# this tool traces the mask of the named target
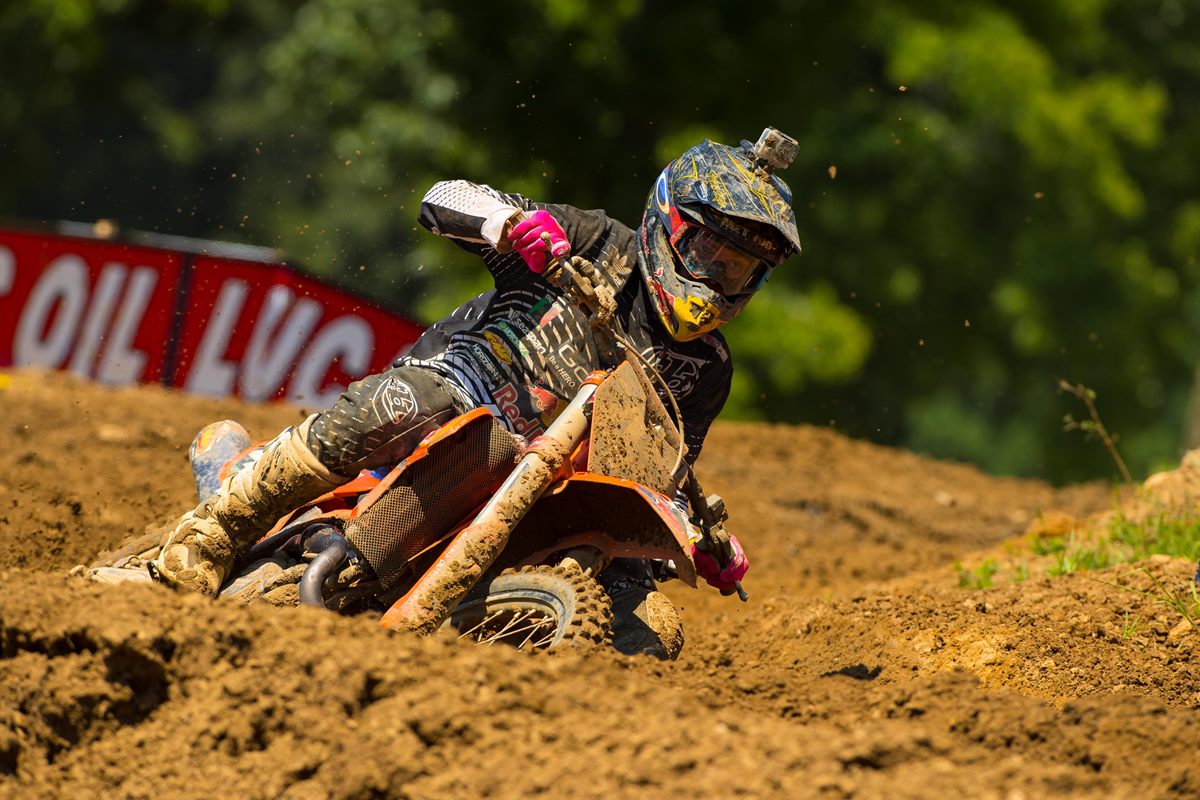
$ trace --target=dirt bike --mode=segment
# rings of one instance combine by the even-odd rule
[[[429,435],[405,460],[388,471],[368,472],[286,516],[241,559],[219,593],[242,600],[323,607],[343,613],[375,612],[384,628],[428,634],[446,627],[478,643],[504,642],[520,648],[542,649],[572,642],[603,642],[611,636],[611,605],[598,577],[613,558],[653,558],[667,576],[697,585],[688,527],[701,533],[699,545],[723,559],[729,555],[721,498],[705,496],[684,457],[682,429],[671,420],[651,381],[658,373],[626,341],[613,316],[616,301],[588,261],[564,256],[551,261],[545,276],[588,312],[598,348],[611,369],[592,372],[544,433],[528,442],[506,430],[485,408],[458,416]],[[92,565],[94,575],[143,564],[152,569],[158,542],[140,542]],[[200,497],[215,489],[221,477],[246,460],[245,450],[221,459],[219,475],[212,475],[217,447],[203,464],[193,457]],[[694,517],[690,522],[672,498],[684,486]],[[199,437],[220,434],[209,426]]]

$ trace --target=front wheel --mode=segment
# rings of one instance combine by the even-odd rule
[[[455,607],[446,624],[447,628],[457,631],[458,637],[486,645],[501,642],[519,649],[546,649],[565,645],[596,645],[608,643],[611,636],[612,613],[610,600],[600,584],[572,565],[527,567],[505,570],[489,581],[481,582]]]

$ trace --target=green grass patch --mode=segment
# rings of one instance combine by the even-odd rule
[[[1136,520],[1122,514],[1113,515],[1104,526],[1092,529],[1077,529],[1063,535],[1041,536],[1026,540],[1025,545],[1010,547],[1001,559],[988,558],[977,566],[964,566],[960,561],[955,563],[959,586],[964,588],[985,589],[1001,583],[1019,583],[1038,576],[1054,577],[1084,571],[1098,570],[1125,563],[1137,562],[1156,554],[1200,561],[1200,511],[1161,511]]]
[[[1097,533],[1073,532],[1064,537],[1050,537],[1034,541],[1031,548],[1036,555],[1048,557],[1050,562],[1045,574],[1055,576],[1086,570],[1102,569],[1117,564],[1135,562],[1156,554],[1200,560],[1200,516],[1193,514],[1180,515],[1165,512],[1136,521],[1121,514],[1111,519],[1106,528]]]
[[[1138,560],[1152,554],[1163,554],[1191,559],[1200,559],[1200,516],[1193,514],[1183,516],[1161,513],[1136,523],[1120,514],[1109,523],[1109,532],[1113,541],[1134,555],[1124,561]]]
[[[959,586],[964,588],[985,589],[992,587],[994,577],[1000,567],[996,560],[989,558],[973,569],[964,568],[961,562],[955,562],[955,568],[959,574]]]
[[[1187,589],[1177,590],[1170,587],[1148,569],[1143,567],[1121,576],[1126,577],[1137,574],[1143,575],[1148,578],[1152,586],[1150,590],[1140,589],[1120,583],[1105,581],[1096,582],[1150,599],[1172,610],[1193,626],[1200,627],[1200,590],[1195,581],[1188,581]],[[1128,639],[1134,635],[1141,623],[1140,614],[1130,621],[1129,613],[1125,611],[1122,637]]]

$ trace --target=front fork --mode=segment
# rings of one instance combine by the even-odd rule
[[[559,475],[563,465],[587,435],[590,427],[590,415],[587,408],[606,372],[590,374],[570,403],[544,433],[532,442],[509,476],[471,523],[457,534],[437,560],[403,597],[385,612],[379,623],[386,628],[428,634],[437,630],[454,607],[475,585],[504,549],[511,533],[527,512]]]
[[[689,466],[685,486],[688,497],[693,509],[699,518],[702,537],[697,547],[713,554],[721,564],[728,564],[733,555],[733,549],[730,539],[730,534],[724,529],[724,523],[727,517],[723,500],[715,494],[706,496],[693,470]],[[739,581],[734,581],[734,590],[722,589],[721,595],[737,594],[742,602],[748,602],[749,596]]]

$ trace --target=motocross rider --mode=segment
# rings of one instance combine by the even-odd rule
[[[532,438],[544,430],[592,370],[603,367],[585,314],[541,275],[549,260],[566,248],[594,263],[615,294],[626,336],[664,377],[682,412],[689,461],[695,461],[710,425],[728,397],[732,373],[731,355],[718,328],[736,317],[777,266],[800,247],[789,187],[770,170],[787,166],[795,155],[796,141],[769,127],[757,144],[732,147],[707,140],[689,149],[661,171],[649,196],[640,225],[635,231],[599,211],[537,202],[463,180],[437,182],[424,197],[419,214],[420,224],[482,258],[496,285],[428,329],[391,368],[353,383],[331,407],[278,435],[254,465],[229,476],[218,490],[181,518],[168,535],[156,564],[159,579],[185,589],[214,596],[239,556],[289,510],[350,480],[361,471],[399,462],[431,431],[470,408],[485,407],[515,433]],[[618,631],[623,607],[632,610],[656,594],[647,562],[618,558],[601,579],[613,599]],[[746,573],[749,560],[734,537],[732,558],[722,566],[709,554],[697,551],[697,571],[712,586],[727,590]]]

